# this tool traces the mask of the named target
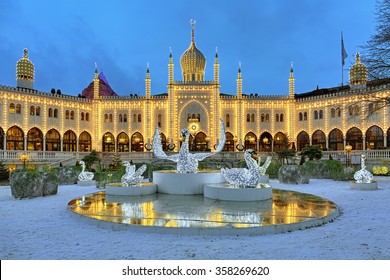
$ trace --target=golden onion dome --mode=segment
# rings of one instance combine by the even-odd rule
[[[360,61],[360,54],[358,53],[356,53],[356,58],[355,63],[350,69],[350,84],[351,86],[355,85],[359,85],[366,84],[367,80],[367,69],[365,65]]]
[[[17,63],[16,70],[17,80],[26,80],[33,81],[35,72],[33,63],[28,59],[28,49],[24,49],[24,55],[22,59],[20,59]]]
[[[194,36],[194,27],[195,21],[191,20],[192,30],[192,40],[189,48],[185,51],[181,57],[180,62],[181,65],[183,78],[185,82],[191,82],[195,81],[196,82],[203,81],[206,63],[206,58],[202,53],[196,46]]]

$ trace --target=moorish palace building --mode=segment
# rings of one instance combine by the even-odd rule
[[[288,80],[289,92],[285,95],[271,95],[247,94],[243,92],[243,80],[240,66],[237,73],[237,91],[233,94],[220,93],[218,53],[215,54],[213,65],[213,80],[205,80],[206,58],[196,46],[193,26],[190,47],[180,57],[182,80],[175,80],[173,52],[170,52],[168,60],[168,76],[167,93],[151,94],[151,74],[148,67],[145,79],[145,94],[141,96],[134,94],[127,96],[119,96],[113,91],[104,75],[95,70],[93,81],[76,97],[53,91],[49,93],[34,89],[34,65],[29,59],[27,49],[16,65],[16,87],[0,85],[0,149],[3,153],[9,151],[64,151],[89,152],[93,150],[107,152],[139,152],[150,151],[153,134],[156,127],[160,128],[164,149],[178,151],[181,141],[180,130],[187,126],[195,140],[191,147],[199,151],[213,150],[219,139],[219,118],[224,121],[226,129],[226,140],[225,151],[239,151],[250,148],[263,152],[280,150],[282,141],[287,137],[299,152],[305,145],[316,144],[329,151],[343,151],[346,145],[351,145],[354,150],[382,149],[390,144],[390,133],[389,107],[379,108],[378,103],[366,101],[367,96],[384,97],[390,94],[390,79],[367,81],[367,70],[356,53],[356,63],[350,69],[349,85],[323,89],[297,94],[294,88],[294,74],[291,66]]]

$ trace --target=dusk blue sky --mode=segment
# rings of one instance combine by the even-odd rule
[[[343,32],[345,49],[348,54],[345,64],[344,83],[348,83],[348,69],[353,64],[355,53],[361,51],[361,47],[375,32],[375,0],[244,0],[240,1],[182,0],[171,1],[151,0],[144,1],[122,0],[103,1],[99,0],[72,0],[68,1],[42,0],[0,0],[0,85],[16,86],[16,63],[23,55],[23,48],[29,48],[29,57],[35,66],[35,89],[50,92],[51,88],[61,89],[63,94],[78,95],[92,81],[96,61],[99,71],[103,71],[114,91],[121,95],[136,93],[144,95],[145,89],[144,81],[147,63],[149,63],[152,81],[152,95],[167,92],[169,48],[171,47],[175,66],[175,80],[181,80],[180,56],[190,46],[191,34],[190,18],[196,20],[195,39],[198,48],[207,58],[205,80],[213,80],[213,65],[216,46],[219,54],[221,93],[236,94],[236,82],[238,65],[241,61],[244,93],[275,94],[288,94],[288,80],[291,61],[294,66],[296,92],[301,93],[313,90],[318,86],[322,88],[339,86],[341,82],[341,31]]]

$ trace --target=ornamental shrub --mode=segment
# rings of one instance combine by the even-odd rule
[[[373,175],[388,175],[389,173],[388,167],[384,166],[374,166],[372,171]]]

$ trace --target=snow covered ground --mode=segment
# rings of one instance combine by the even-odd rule
[[[289,185],[281,184],[276,180],[271,180],[270,184],[275,188],[286,189],[319,195],[333,201],[341,208],[342,214],[332,222],[319,227],[288,233],[263,236],[182,236],[169,234],[137,233],[126,231],[115,231],[99,228],[75,217],[67,208],[67,203],[72,199],[82,195],[98,191],[95,187],[80,187],[76,185],[59,186],[58,195],[29,199],[17,200],[13,198],[9,187],[0,187],[0,260],[45,260],[49,259],[60,260],[98,259],[113,260],[144,260],[148,259],[165,260],[191,259],[210,260],[259,260],[310,260],[314,259],[323,260],[390,260],[390,178],[378,177],[380,190],[368,191],[349,190],[349,182],[337,182],[329,180],[311,179],[309,185]]]

